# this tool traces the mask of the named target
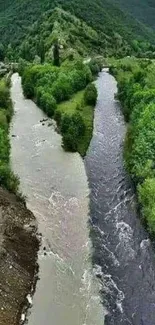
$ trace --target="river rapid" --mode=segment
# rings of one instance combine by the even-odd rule
[[[125,137],[126,128],[119,104],[114,98],[117,88],[116,80],[104,70],[100,74],[96,82],[98,93],[98,100],[95,111],[94,128],[94,134],[87,154],[84,163],[78,154],[66,153],[61,147],[61,136],[55,132],[55,124],[49,120],[41,122],[45,116],[32,101],[24,99],[21,86],[21,80],[17,73],[13,75],[11,92],[15,113],[12,123],[11,134],[11,141],[12,147],[11,158],[13,169],[20,177],[22,193],[26,195],[28,208],[35,214],[38,222],[39,231],[42,235],[42,243],[38,257],[40,279],[37,284],[36,290],[28,317],[28,325],[129,325],[155,325],[155,260],[153,247],[136,213],[136,201],[130,180],[126,174],[123,165],[123,141]]]
[[[114,99],[114,95],[117,91],[117,85],[115,80],[106,69],[100,75],[96,83],[99,94],[95,112],[94,131],[93,137],[85,160],[85,164],[90,187],[91,191],[90,196],[90,213],[91,237],[93,244],[93,263],[99,265],[98,270],[98,276],[102,284],[102,293],[103,303],[109,312],[105,319],[105,325],[155,325],[155,252],[149,239],[148,235],[144,229],[136,212],[136,201],[132,187],[129,179],[125,172],[123,165],[123,142],[125,137],[126,127],[121,112],[119,103]]]
[[[11,161],[14,172],[18,174],[20,178],[20,187],[22,192],[26,197],[27,206],[34,214],[38,222],[38,229],[42,236],[42,244],[38,255],[39,271],[39,279],[32,303],[29,295],[28,300],[32,306],[28,313],[28,325],[103,325],[104,321],[104,310],[100,302],[99,289],[99,282],[95,276],[96,268],[92,269],[91,256],[91,246],[89,236],[88,222],[89,216],[89,191],[87,179],[83,161],[79,154],[66,153],[61,146],[61,137],[55,130],[55,123],[48,119],[40,109],[30,100],[25,99],[22,92],[21,79],[16,73],[12,77],[12,82],[11,95],[15,113],[12,121],[11,134]]]

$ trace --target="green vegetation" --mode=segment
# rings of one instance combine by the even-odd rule
[[[129,12],[137,19],[147,26],[153,28],[154,30],[155,26],[155,18],[154,20],[155,14],[155,4],[153,0],[126,0],[128,1],[121,0],[117,0],[117,2],[122,9],[123,10],[125,11],[126,10]],[[113,2],[115,3],[116,1],[114,0]]]
[[[129,123],[125,146],[125,164],[128,171],[131,175],[136,186],[139,200],[143,217],[151,233],[155,233],[155,154],[155,64],[148,60],[139,61],[134,59],[127,62],[119,62],[115,67],[111,69],[118,81],[118,97],[122,103],[122,108],[126,119]]]
[[[64,149],[71,151],[78,151],[83,157],[85,154],[87,149],[92,135],[93,115],[93,108],[96,102],[97,96],[97,92],[95,86],[92,84],[93,76],[89,65],[83,64],[81,60],[75,61],[66,61],[59,67],[53,66],[49,64],[41,65],[30,65],[25,68],[22,79],[24,94],[29,98],[34,99],[49,117],[54,117],[60,129],[62,136]],[[98,63],[91,64],[91,69],[95,65]],[[97,69],[100,69],[99,65]]]
[[[93,85],[95,84],[90,84],[86,87],[85,91],[84,98],[86,104],[88,105],[92,105],[92,106],[96,104],[97,96],[97,91],[95,86]]]
[[[63,117],[62,120],[62,124],[57,120],[59,125],[63,125],[61,127],[61,132],[65,131],[63,129],[66,116],[69,117],[68,122],[73,116],[73,120],[75,115],[77,116],[77,114],[81,116],[83,122],[81,123],[80,128],[80,133],[78,137],[76,137],[76,133],[74,139],[75,139],[75,143],[76,149],[81,155],[81,156],[85,156],[88,147],[91,139],[92,137],[93,127],[94,105],[86,105],[84,101],[84,96],[85,92],[84,90],[77,93],[68,101],[59,104],[57,108],[56,115]],[[64,145],[66,148],[66,139],[65,137]],[[81,126],[82,124],[82,135],[81,132]],[[70,139],[70,142],[72,142],[72,139]],[[57,116],[54,117],[57,119]],[[65,136],[65,132],[64,133]]]
[[[50,60],[53,55],[52,47],[59,38],[61,53],[63,59],[67,57],[71,58],[78,55],[84,56],[93,53],[101,54],[105,56],[110,56],[114,55],[118,57],[123,57],[132,53],[138,56],[149,54],[155,52],[155,35],[154,31],[148,28],[141,22],[122,10],[113,0],[95,0],[78,1],[70,0],[36,0],[32,1],[28,0],[23,1],[17,0],[12,1],[6,0],[5,3],[0,0],[0,32],[1,36],[0,53],[0,57],[5,57],[10,61],[19,59],[21,57],[28,61],[38,60],[39,59],[41,63],[45,61]]]
[[[15,193],[17,192],[19,183],[18,179],[12,172],[9,164],[10,150],[10,145],[8,133],[9,133],[9,123],[11,119],[12,113],[12,109],[10,100],[9,87],[9,83],[5,78],[0,80],[0,186],[4,186],[5,187],[9,190]]]

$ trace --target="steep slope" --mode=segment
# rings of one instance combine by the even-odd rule
[[[113,37],[114,31],[120,34],[125,39],[129,41],[133,40],[134,38],[154,42],[154,35],[152,31],[146,28],[143,24],[136,20],[126,13],[125,13],[115,5],[113,0],[96,0],[95,2],[92,0],[84,0],[86,1],[78,0],[77,1],[71,0],[36,0],[32,1],[28,0],[5,0],[7,1],[0,0],[0,28],[1,42],[6,43],[13,43],[14,45],[18,45],[26,34],[29,26],[31,26],[36,20],[40,19],[41,15],[47,11],[53,9],[57,6],[62,6],[65,10],[69,11],[78,17],[82,19],[95,30],[103,32]]]
[[[129,12],[137,19],[147,26],[151,27],[151,28],[155,29],[155,4],[154,0],[125,0],[127,1],[121,0],[113,0],[113,3],[119,5],[122,10],[126,10]]]
[[[54,8],[56,9],[48,11],[42,15],[38,21],[37,21],[28,29],[27,34],[24,40],[19,48],[17,48],[20,57],[30,61],[34,60],[36,55],[43,59],[43,61],[45,56],[46,61],[50,61],[53,55],[53,51],[52,47],[55,41],[55,40],[59,40],[59,44],[61,51],[61,58],[65,59],[68,57],[72,58],[79,55],[86,56],[93,52],[95,54],[99,53],[101,54],[105,54],[105,47],[110,46],[112,42],[111,38],[103,33],[98,33],[83,21],[77,18],[64,10],[59,8]]]

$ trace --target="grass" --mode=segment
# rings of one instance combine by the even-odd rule
[[[60,103],[57,108],[61,113],[62,115],[65,114],[71,115],[77,112],[79,112],[82,117],[86,127],[86,131],[84,136],[80,137],[78,143],[78,151],[82,157],[84,157],[86,153],[90,143],[92,137],[93,129],[94,108],[94,107],[85,105],[83,97],[84,97],[84,90],[76,93],[70,100]]]

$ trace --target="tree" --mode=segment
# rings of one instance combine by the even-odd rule
[[[41,63],[44,63],[45,59],[45,48],[43,39],[41,38],[37,43],[37,54],[40,58],[41,59]]]
[[[2,43],[0,43],[0,61],[3,61],[5,57],[5,52],[4,47]]]
[[[97,97],[97,90],[94,84],[91,83],[90,85],[89,83],[85,90],[84,97],[85,103],[89,105],[93,105],[93,107],[96,103]]]
[[[56,66],[60,66],[60,60],[59,47],[58,40],[57,40],[54,45],[53,50],[53,55],[54,59],[53,64]]]

